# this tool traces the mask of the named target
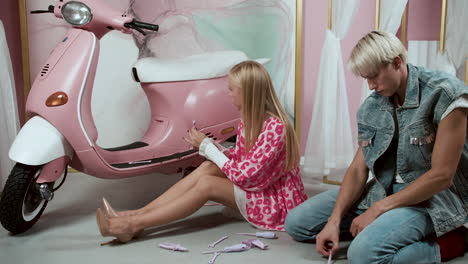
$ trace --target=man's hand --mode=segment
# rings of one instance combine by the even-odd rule
[[[374,221],[381,214],[381,210],[379,210],[379,206],[378,203],[376,203],[373,205],[362,214],[356,217],[352,222],[350,229],[351,234],[355,237],[366,227]]]
[[[335,251],[339,248],[339,234],[340,232],[339,227],[339,223],[334,223],[328,222],[319,234],[317,235],[316,240],[316,248],[317,252],[323,255],[328,257],[330,253],[334,255]]]

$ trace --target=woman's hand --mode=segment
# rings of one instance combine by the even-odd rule
[[[206,135],[200,132],[195,128],[191,128],[188,133],[188,137],[184,137],[184,140],[193,146],[197,148],[199,148],[199,147],[201,143],[206,137]]]

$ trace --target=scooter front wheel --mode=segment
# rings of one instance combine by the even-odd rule
[[[17,234],[25,232],[35,224],[42,214],[46,206],[48,201],[42,198],[36,181],[40,173],[42,166],[33,166],[17,163],[13,168],[8,178],[4,188],[0,202],[0,221],[2,226],[13,234]]]

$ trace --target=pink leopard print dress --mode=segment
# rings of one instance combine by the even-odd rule
[[[239,208],[244,217],[252,224],[257,227],[269,230],[273,230],[284,231],[284,224],[287,212],[307,199],[302,181],[300,175],[300,170],[297,168],[287,171],[283,171],[285,163],[285,128],[281,121],[275,117],[270,117],[265,122],[262,130],[257,140],[249,152],[245,154],[245,144],[243,132],[243,124],[241,120],[238,128],[237,141],[235,148],[229,152],[229,161],[224,164],[222,170],[233,183],[245,192],[234,192],[238,195],[245,195],[246,197],[240,197],[236,197],[236,201]],[[239,201],[244,201],[245,204],[239,204]]]

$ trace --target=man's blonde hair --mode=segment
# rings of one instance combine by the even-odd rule
[[[246,153],[252,148],[262,129],[266,116],[275,116],[281,121],[285,128],[286,156],[285,170],[289,170],[298,167],[300,157],[297,137],[284,109],[281,104],[275,92],[269,73],[261,64],[254,61],[244,61],[234,66],[229,73],[230,83],[239,88],[242,102],[241,117],[243,118]]]
[[[360,39],[352,51],[348,63],[348,68],[356,75],[364,77],[372,76],[376,75],[382,66],[392,63],[395,58],[399,56],[402,60],[403,63],[406,63],[407,57],[407,53],[406,49],[399,39],[393,34],[383,31],[372,31]]]

